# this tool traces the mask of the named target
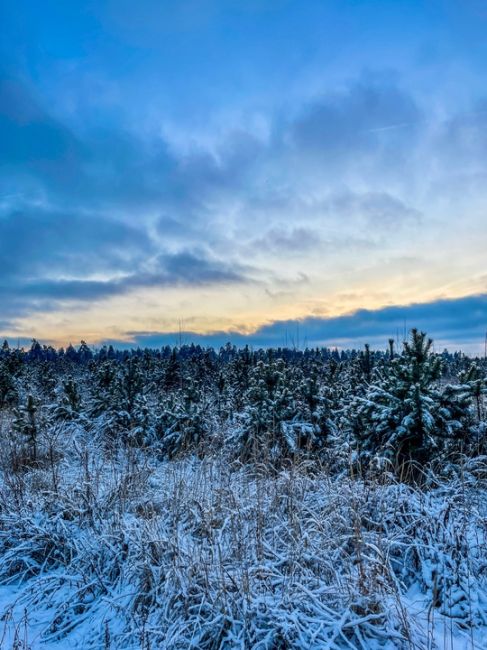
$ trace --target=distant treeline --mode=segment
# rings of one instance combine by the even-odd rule
[[[281,358],[287,361],[294,362],[299,359],[310,359],[344,361],[355,359],[362,356],[368,351],[372,358],[379,359],[394,354],[394,349],[397,345],[394,339],[389,339],[383,350],[371,350],[367,343],[362,350],[353,348],[343,349],[324,347],[307,347],[300,349],[293,347],[281,347],[252,349],[252,346],[237,347],[229,342],[218,349],[193,343],[176,346],[165,345],[159,348],[137,347],[129,349],[121,349],[111,345],[89,346],[83,339],[78,346],[70,344],[66,347],[56,348],[50,345],[42,344],[34,338],[29,348],[21,346],[13,346],[5,339],[0,349],[0,358],[9,355],[18,355],[24,362],[63,360],[82,363],[92,360],[113,360],[122,361],[131,357],[152,356],[158,359],[165,359],[174,356],[182,360],[205,355],[223,362],[227,362],[239,356],[251,355],[256,359],[265,359],[269,354],[275,358]],[[484,357],[467,355],[459,351],[451,353],[445,348],[440,356],[446,361],[460,363],[466,359],[474,360],[480,363],[487,362]]]

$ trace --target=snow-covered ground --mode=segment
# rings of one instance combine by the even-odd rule
[[[3,586],[0,590],[0,610],[2,614],[2,631],[0,637],[0,648],[16,650],[61,650],[65,648],[155,648],[171,648],[171,644],[162,642],[152,645],[147,641],[143,642],[138,636],[119,642],[114,634],[117,630],[117,622],[112,619],[108,628],[112,633],[107,636],[106,611],[101,607],[92,612],[86,619],[80,620],[79,624],[66,638],[45,640],[45,631],[49,629],[53,613],[48,609],[26,608],[22,601],[22,589]],[[415,586],[402,599],[408,615],[415,619],[418,634],[416,639],[407,644],[403,647],[448,650],[484,650],[486,646],[486,630],[482,628],[462,630],[458,629],[452,619],[431,611],[428,600],[420,591],[419,586]],[[334,644],[333,633],[329,636],[332,643],[327,646],[320,641],[300,644],[300,648],[355,647],[343,642],[341,647],[339,637]],[[374,648],[394,648],[399,647],[393,639],[382,643],[368,639],[363,647]],[[245,647],[237,641],[234,646],[230,639],[222,648]],[[199,646],[189,639],[187,648],[195,648]],[[123,621],[120,619],[119,633],[123,636]],[[113,641],[106,641],[112,637]]]
[[[471,460],[458,475],[420,490],[385,477],[365,481],[303,464],[292,465],[276,473],[231,465],[224,456],[161,462],[146,452],[131,450],[107,451],[102,444],[71,431],[63,441],[63,459],[17,475],[3,468],[0,495],[0,594],[0,648],[70,648],[248,648],[276,650],[287,648],[436,648],[443,650],[487,649],[487,494],[483,462]]]

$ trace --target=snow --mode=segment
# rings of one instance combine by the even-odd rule
[[[5,583],[0,590],[3,648],[189,648],[275,648],[280,643],[292,648],[433,648],[453,650],[485,649],[486,627],[485,532],[487,493],[474,479],[453,480],[425,492],[399,483],[382,483],[316,473],[298,465],[273,475],[259,475],[248,468],[232,467],[224,457],[158,462],[138,449],[128,463],[122,454],[109,457],[77,433],[78,453],[72,452],[54,498],[44,483],[44,494],[32,492],[22,512],[0,513],[0,575]],[[439,587],[448,595],[434,607]]]

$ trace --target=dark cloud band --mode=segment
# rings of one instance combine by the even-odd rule
[[[435,339],[456,348],[461,348],[463,344],[474,345],[479,351],[483,349],[487,328],[487,293],[455,299],[446,299],[425,303],[397,306],[390,306],[375,310],[362,309],[346,315],[330,318],[311,317],[299,320],[277,321],[262,327],[250,334],[219,331],[204,335],[188,331],[163,333],[151,332],[127,332],[132,342],[114,341],[117,345],[128,347],[158,347],[168,344],[174,345],[180,341],[210,346],[220,346],[230,342],[238,346],[249,345],[256,347],[298,346],[302,348],[306,346],[337,346],[345,348],[361,346],[367,342],[385,348],[389,337],[402,341],[410,328],[417,327],[427,331]]]

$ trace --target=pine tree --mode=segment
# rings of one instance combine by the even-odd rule
[[[372,371],[372,359],[370,351],[370,345],[365,343],[365,349],[360,358],[362,371],[366,382],[370,382]]]
[[[174,348],[171,353],[171,355],[167,363],[164,376],[164,387],[168,389],[172,389],[176,388],[181,385],[181,370],[179,361],[176,349]]]
[[[56,406],[54,412],[55,418],[59,420],[74,420],[80,418],[81,404],[81,396],[76,382],[72,376],[69,376],[62,384],[59,402]]]
[[[0,410],[15,403],[17,400],[17,391],[13,374],[10,368],[7,360],[2,360],[0,363]]]
[[[484,396],[487,392],[487,382],[485,377],[476,363],[471,363],[467,370],[461,371],[459,374],[459,378],[460,384],[463,390],[471,399],[475,409],[476,417],[478,423],[482,422],[484,415]]]
[[[141,405],[144,400],[140,401],[145,391],[150,391],[150,386],[145,385],[145,379],[140,367],[139,361],[136,357],[132,357],[117,365],[114,361],[105,361],[99,372],[97,380],[97,386],[92,404],[92,415],[104,415],[104,426],[113,434],[123,431],[130,439],[130,431],[136,424],[135,412],[137,404]]]
[[[458,376],[460,386],[451,388],[461,394],[470,407],[470,412],[472,413],[469,439],[467,440],[468,452],[474,454],[485,454],[487,451],[487,423],[485,417],[485,396],[487,393],[487,379],[477,363],[471,363],[467,369],[460,372]],[[468,407],[464,407],[466,411]]]
[[[92,417],[98,417],[108,412],[114,404],[114,387],[117,370],[115,363],[106,359],[106,355],[102,355],[101,362],[95,367],[93,379],[91,387],[91,401],[89,413]]]
[[[240,458],[245,461],[267,457],[272,461],[278,461],[291,456],[296,452],[299,446],[299,428],[292,427],[292,422],[298,415],[299,411],[294,398],[294,384],[289,369],[282,359],[274,360],[270,353],[268,362],[258,361],[249,378],[249,388],[246,394],[242,426],[238,433],[237,440]]]
[[[57,384],[57,378],[54,366],[52,361],[43,361],[39,366],[39,370],[37,374],[37,381],[42,395],[48,400],[53,400],[55,397],[55,391]]]
[[[13,429],[28,446],[31,459],[34,463],[37,461],[37,445],[38,429],[36,417],[38,406],[33,396],[30,393],[27,397],[26,403],[15,410],[14,415]]]
[[[84,340],[82,340],[80,344],[80,346],[77,353],[78,358],[81,363],[86,363],[92,359],[93,354],[92,352]]]
[[[391,361],[393,360],[395,355],[394,352],[394,340],[393,338],[389,338],[388,341],[388,350],[389,360]]]
[[[300,435],[299,447],[304,447],[317,453],[325,447],[330,437],[336,435],[337,429],[332,416],[333,392],[331,386],[326,384],[323,380],[321,365],[309,361],[310,369],[308,375],[301,380],[299,391],[299,417],[304,426]]]
[[[154,426],[153,415],[153,411],[150,406],[146,395],[140,394],[135,398],[131,421],[131,428],[129,434],[129,441],[133,444],[139,446],[150,443],[153,437],[153,430]]]
[[[136,358],[130,358],[119,368],[115,382],[114,390],[116,399],[119,410],[124,411],[131,417],[137,397],[143,392],[144,386],[144,379],[140,369],[139,364]]]
[[[204,444],[211,431],[212,419],[199,386],[195,381],[187,380],[183,389],[175,393],[171,392],[165,395],[157,425],[158,435],[161,441],[164,455],[170,459],[185,453],[202,453]]]
[[[403,353],[381,369],[382,375],[368,387],[365,396],[355,398],[351,410],[350,427],[356,437],[361,461],[367,463],[374,457],[388,460],[402,471],[406,462],[412,461],[421,465],[440,456],[441,452],[448,449],[448,441],[460,440],[465,432],[465,404],[458,392],[448,388],[441,390],[439,382],[442,372],[442,358],[432,353],[432,340],[426,338],[426,334],[413,329],[409,341],[405,343]]]

